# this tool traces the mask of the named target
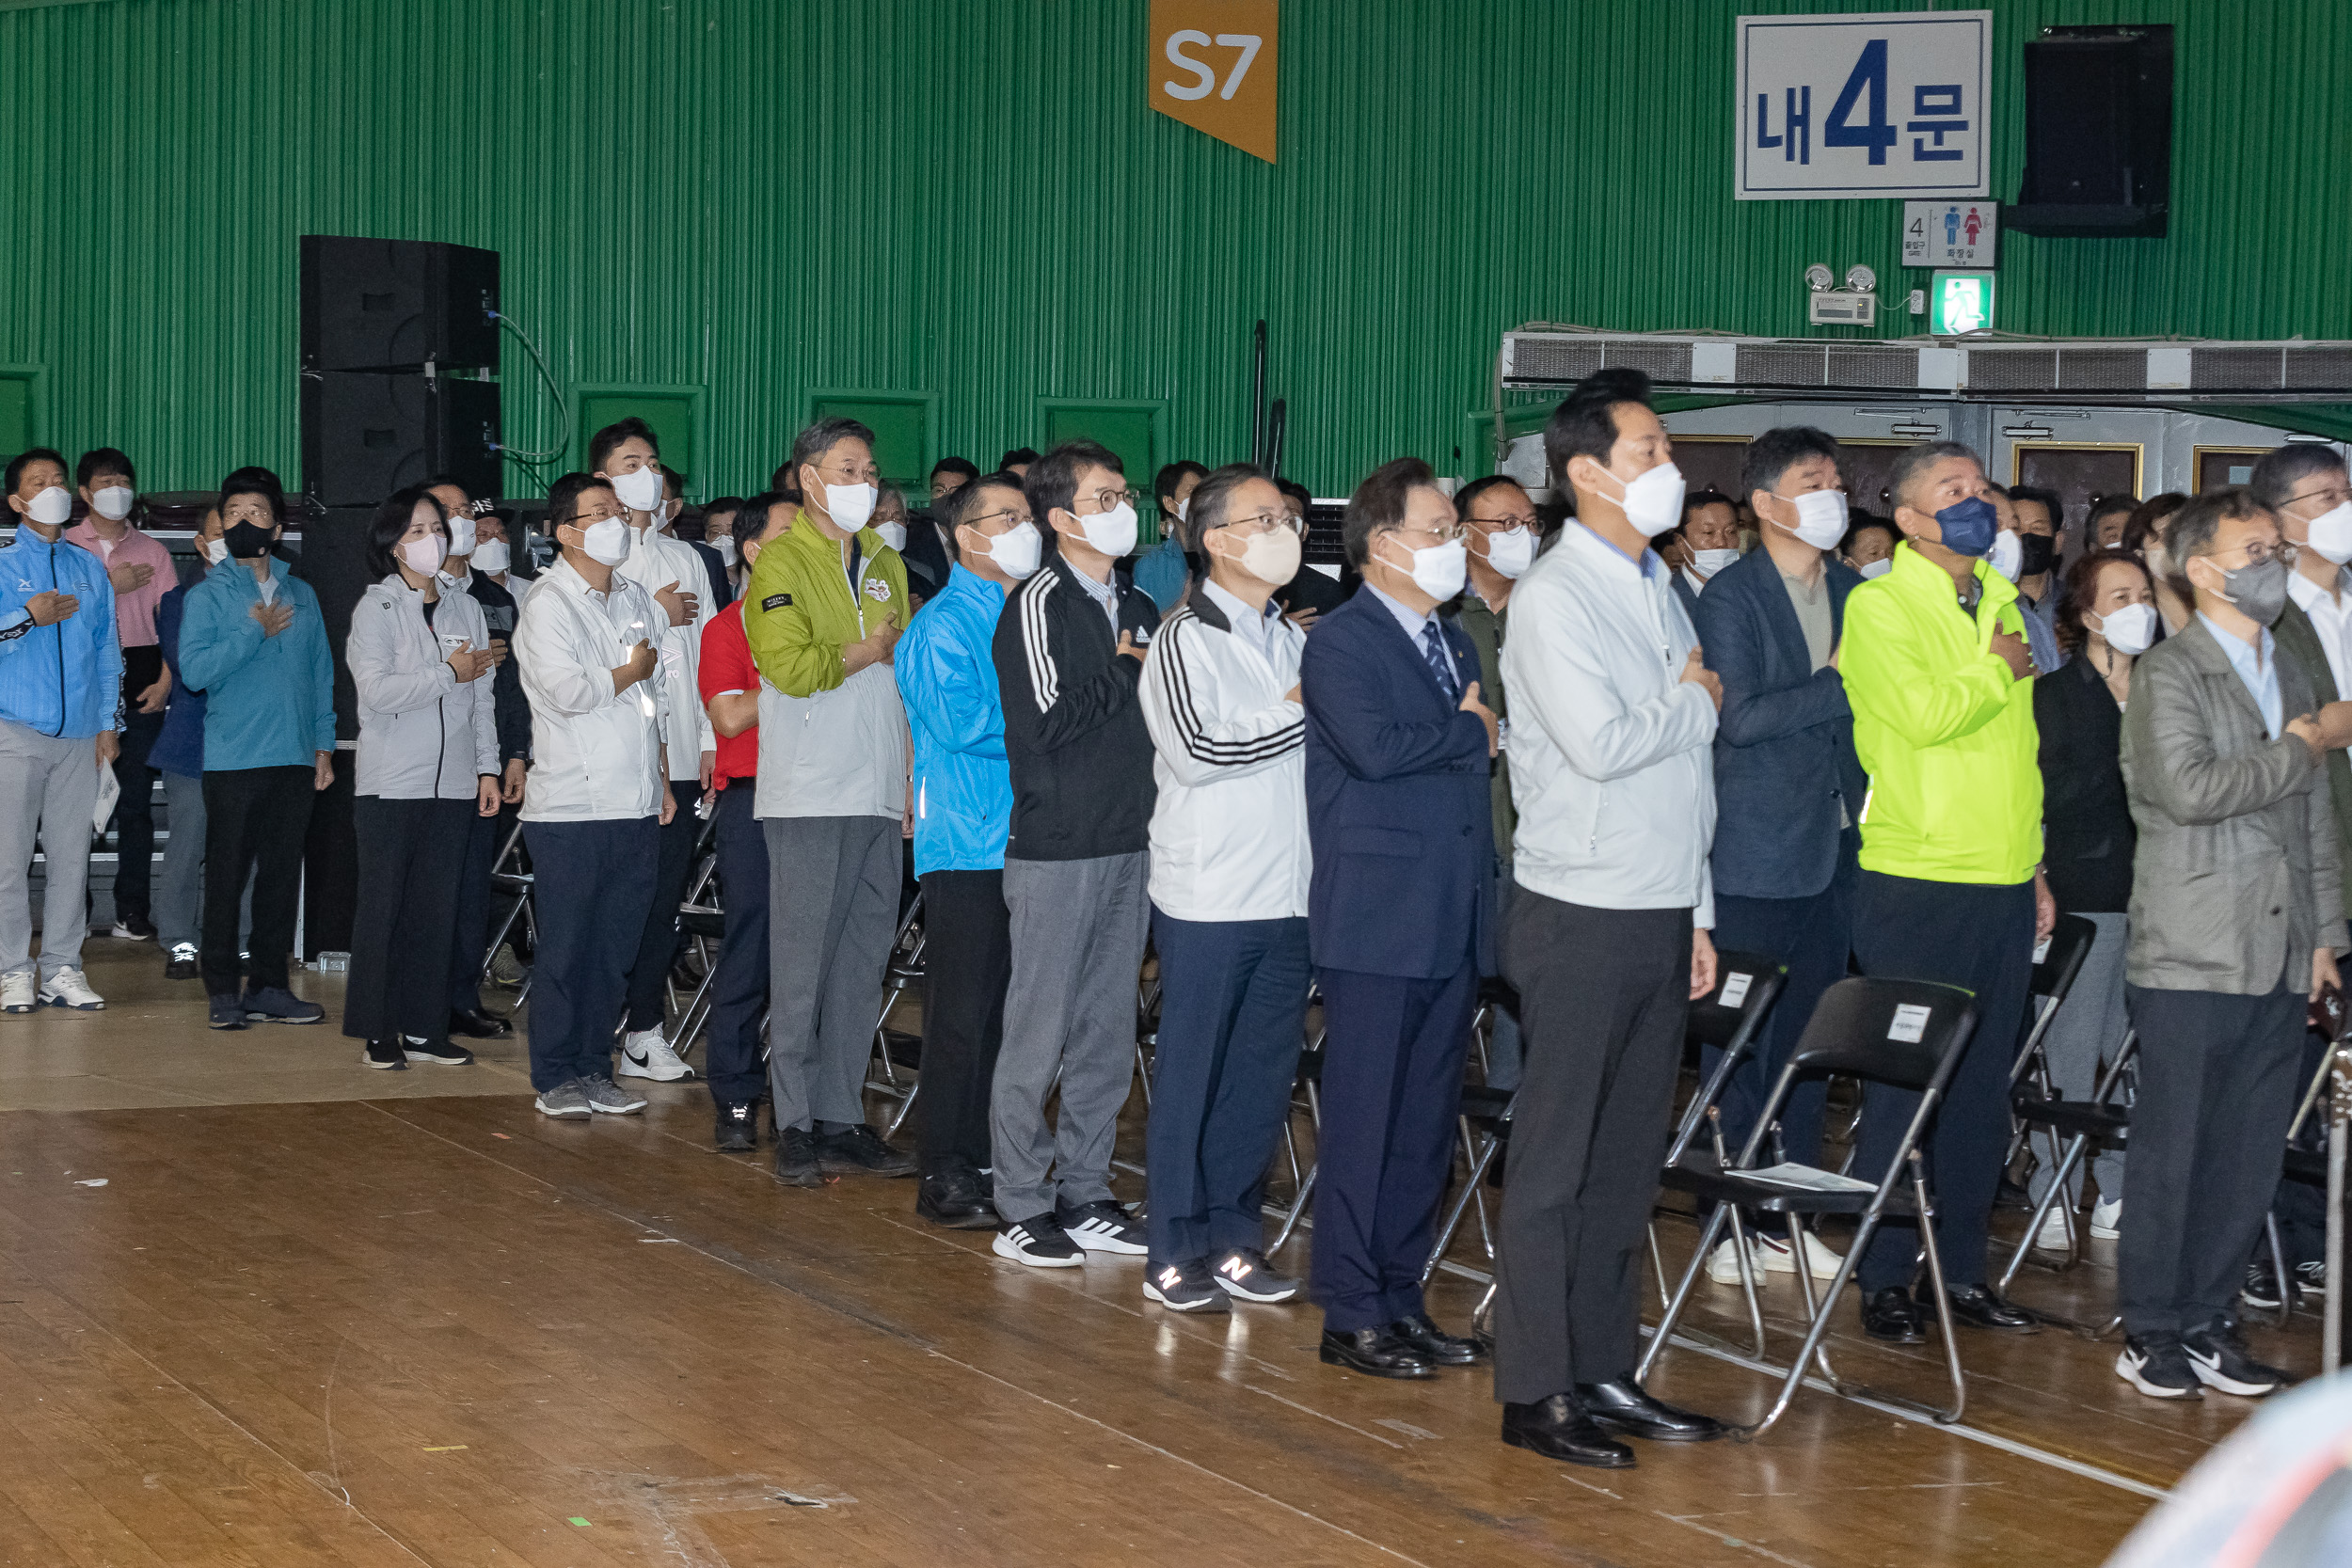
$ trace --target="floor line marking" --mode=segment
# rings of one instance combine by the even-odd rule
[[[1402,1452],[1405,1445],[1353,1426],[1331,1416],[1252,1385],[1243,1384],[1244,1389],[1261,1395],[1301,1413],[1306,1414]]]

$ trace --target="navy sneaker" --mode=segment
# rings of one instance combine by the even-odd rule
[[[314,1024],[324,1020],[323,1006],[301,1000],[281,987],[265,987],[246,991],[242,1003],[246,1015],[249,1020],[295,1024]]]
[[[243,1030],[248,1028],[246,1008],[239,997],[233,994],[216,994],[210,997],[209,1028],[215,1030]]]

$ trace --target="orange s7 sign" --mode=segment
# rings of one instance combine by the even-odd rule
[[[1161,113],[1271,163],[1276,162],[1278,0],[1152,0],[1149,102]]]

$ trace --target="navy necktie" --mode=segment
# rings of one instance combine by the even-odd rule
[[[1432,621],[1424,625],[1422,635],[1423,655],[1441,689],[1449,698],[1458,695],[1454,684],[1452,661],[1436,622]]]

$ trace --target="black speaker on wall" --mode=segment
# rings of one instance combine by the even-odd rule
[[[473,496],[496,496],[501,487],[499,385],[437,375],[325,372],[305,374],[302,383],[302,420],[305,489],[327,507],[371,506],[393,492],[441,472],[453,473]]]
[[[2168,230],[2173,85],[2173,30],[2170,24],[2048,27],[2025,46],[2026,163],[2018,201],[2000,215],[2004,227],[2029,233],[2072,237],[2162,237]]]
[[[303,371],[419,370],[427,365],[493,368],[498,362],[499,252],[437,242],[307,235],[300,240],[300,308]]]

